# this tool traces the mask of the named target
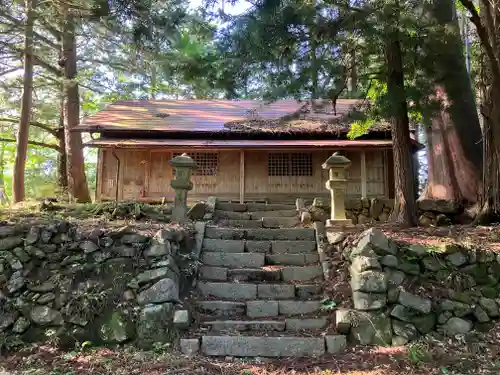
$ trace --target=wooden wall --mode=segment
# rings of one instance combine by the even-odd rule
[[[238,200],[243,187],[245,200],[262,200],[277,201],[292,200],[298,197],[311,198],[328,195],[325,185],[329,173],[321,168],[322,164],[335,150],[289,151],[293,152],[312,152],[312,176],[268,176],[268,154],[269,150],[246,150],[244,154],[244,172],[240,173],[241,154],[239,150],[202,150],[206,152],[218,152],[218,168],[215,176],[192,176],[194,188],[188,196],[193,200],[215,195],[223,199]],[[186,150],[121,150],[114,151],[120,161],[120,166],[118,186],[118,198],[122,200],[135,199],[153,200],[165,197],[169,200],[174,196],[170,184],[174,173],[168,162],[172,159],[174,152],[186,152]],[[364,168],[362,153],[356,150],[343,152],[353,162],[348,172],[347,198],[361,197],[364,192],[367,197],[390,197],[389,169],[393,166],[388,166],[389,160],[386,150],[364,150]],[[98,200],[114,199],[116,186],[117,161],[110,149],[101,149],[99,153],[99,163],[96,196]],[[244,186],[240,186],[240,179],[244,180]],[[365,184],[361,183],[365,174]]]

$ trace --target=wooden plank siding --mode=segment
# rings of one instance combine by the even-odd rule
[[[309,165],[312,159],[312,170],[308,176],[303,173],[291,173],[285,176],[268,176],[268,159],[273,150],[256,150],[252,149],[240,150],[216,150],[208,149],[195,152],[218,152],[218,162],[215,175],[194,175],[192,179],[194,186],[188,197],[192,200],[205,199],[212,194],[222,199],[238,201],[243,200],[266,200],[272,202],[291,201],[298,197],[309,199],[319,196],[327,197],[329,193],[324,186],[329,173],[321,168],[322,164],[335,150],[293,150],[279,151],[279,153],[311,153],[311,159],[307,155],[305,165]],[[121,162],[118,185],[119,189],[119,199],[124,200],[138,199],[147,200],[158,200],[164,197],[168,200],[172,200],[174,194],[169,182],[173,179],[173,171],[169,162],[175,153],[187,152],[191,150],[172,149],[168,150],[125,150],[121,149],[114,152]],[[390,172],[388,150],[365,150],[366,176],[366,197],[388,197],[390,190]],[[104,200],[114,199],[116,182],[117,162],[110,149],[102,149],[99,153],[100,166],[96,194],[97,199]],[[347,198],[362,197],[361,151],[365,149],[344,151],[344,155],[351,160],[352,164],[348,171]],[[240,166],[244,166],[243,172]]]

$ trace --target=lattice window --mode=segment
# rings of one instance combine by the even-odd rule
[[[186,153],[194,160],[198,167],[199,168],[192,172],[194,176],[216,176],[217,172],[218,164],[218,153],[213,152],[205,153],[207,152],[200,153]],[[173,153],[173,157],[179,156],[183,153]]]
[[[313,176],[312,157],[312,153],[268,153],[268,176]]]
[[[290,176],[290,171],[289,154],[285,153],[269,153],[268,156],[268,176]]]
[[[312,157],[312,153],[292,153],[290,159],[292,176],[313,176]]]

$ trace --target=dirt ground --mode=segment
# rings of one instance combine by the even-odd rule
[[[474,332],[468,335],[442,341],[432,340],[417,342],[405,347],[382,348],[378,347],[350,347],[343,353],[336,355],[327,355],[314,359],[247,359],[229,358],[217,359],[205,357],[188,358],[168,347],[146,352],[129,347],[115,348],[94,348],[90,346],[72,351],[62,351],[48,345],[30,347],[14,353],[0,357],[0,375],[178,375],[202,374],[207,375],[397,375],[471,375],[500,374],[500,323],[495,328],[485,334]]]

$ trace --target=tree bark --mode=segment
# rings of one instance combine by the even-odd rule
[[[80,132],[71,131],[79,124],[79,90],[76,78],[77,72],[77,59],[76,48],[75,25],[74,20],[70,13],[66,11],[64,13],[62,42],[64,69],[64,83],[65,103],[64,130],[67,161],[68,193],[71,201],[76,201],[80,203],[90,202],[90,196],[84,168],[83,146]]]
[[[60,102],[59,127],[57,131],[57,137],[59,142],[59,146],[61,150],[60,154],[58,156],[58,184],[60,188],[64,193],[68,191],[67,161],[66,148],[64,125],[64,110],[65,100],[64,89],[64,85],[61,84]]]
[[[32,102],[33,80],[33,69],[34,65],[33,50],[33,42],[34,22],[35,14],[32,0],[25,0],[25,23],[24,46],[24,64],[23,87],[20,118],[17,136],[16,156],[15,157],[13,172],[13,202],[16,203],[25,200],[25,168],[29,136],[29,131]]]
[[[433,37],[430,37],[427,47],[427,60],[425,64],[426,73],[431,77],[435,88],[435,98],[440,104],[440,110],[433,114],[426,133],[427,143],[428,171],[428,181],[421,199],[443,199],[456,201],[468,205],[475,204],[478,200],[481,185],[482,167],[482,133],[470,80],[465,63],[459,25],[453,0],[435,0],[428,13],[433,23]]]
[[[481,208],[475,222],[485,224],[493,221],[497,221],[500,217],[500,59],[499,34],[497,26],[500,13],[497,6],[487,1],[480,1],[481,16],[477,10],[475,4],[470,0],[460,0],[467,9],[471,16],[471,20],[475,26],[483,49],[486,55],[484,67],[482,67],[484,80],[483,85],[481,112],[483,117],[483,134],[484,138],[483,157],[484,168],[483,173],[483,181],[480,200]]]
[[[404,83],[404,74],[401,49],[398,32],[392,32],[388,38],[386,49],[387,66],[388,70],[387,83],[387,90],[391,105],[392,135],[394,164],[395,194],[395,200],[394,209],[390,216],[390,221],[406,226],[415,226],[417,223],[417,215],[414,186],[414,172],[411,153],[411,147],[409,123],[405,90]]]

